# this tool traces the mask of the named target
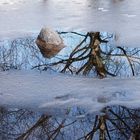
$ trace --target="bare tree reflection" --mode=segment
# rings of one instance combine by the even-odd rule
[[[104,115],[100,116],[96,116],[96,117],[93,129],[88,134],[84,136],[84,139],[88,140],[97,139],[93,136],[95,136],[95,132],[98,132],[99,136],[98,140],[129,140],[127,139],[134,140],[138,140],[140,136],[140,115],[140,110],[138,109],[130,109],[123,106],[114,106],[112,107],[108,107],[104,108],[103,113],[104,111]]]
[[[69,140],[73,139],[74,140],[115,140],[119,139],[120,140],[138,140],[140,136],[140,110],[138,109],[132,109],[122,106],[113,106],[111,107],[107,107],[102,110],[102,112],[96,115],[91,114],[84,116],[86,117],[75,117],[75,116],[80,116],[82,112],[83,113],[86,113],[81,109],[77,109],[76,114],[72,114],[75,112],[71,111],[67,111],[65,115],[64,116],[66,117],[53,117],[47,114],[48,113],[34,112],[29,110],[23,109],[8,109],[1,107],[0,110],[0,138],[3,140],[15,140],[13,139],[22,140],[30,140],[34,139],[41,140],[45,140],[43,139],[49,140],[60,139]]]
[[[58,116],[54,117],[46,113],[34,112],[30,110],[13,108],[15,109],[0,107],[0,139],[5,140],[49,140],[92,140],[129,140],[139,140],[140,135],[140,109],[133,109],[127,108],[123,106],[113,106],[104,108],[101,113],[97,114],[87,114],[86,111],[79,108],[74,109],[72,108],[65,113],[63,117]],[[60,32],[61,36],[70,35],[70,39],[77,38],[79,39],[77,45],[72,47],[69,54],[65,56],[61,56],[54,58],[51,62],[43,58],[34,42],[35,38],[27,38],[17,39],[10,42],[8,46],[4,45],[0,47],[0,67],[2,70],[30,68],[34,69],[37,68],[40,70],[48,70],[48,68],[59,71],[63,72],[67,72],[77,74],[92,74],[96,73],[100,75],[104,72],[111,75],[130,75],[132,72],[132,75],[138,75],[140,66],[140,50],[137,48],[132,49],[130,48],[119,46],[113,46],[108,42],[113,38],[113,34],[95,32],[91,32],[86,34],[86,35],[75,32]],[[80,42],[79,44],[79,40],[83,40]]]
[[[51,59],[51,61],[42,57],[39,50],[35,44],[35,37],[19,38],[0,45],[0,70],[19,69],[30,69],[49,70],[71,73],[72,74],[85,74],[83,75],[91,74],[95,76],[97,75],[103,77],[107,75],[116,76],[123,76],[138,75],[140,66],[140,52],[139,48],[129,48],[122,46],[114,46],[110,44],[114,37],[113,34],[105,33],[94,32],[90,32],[86,34],[82,34],[75,32],[59,32],[64,40],[74,43],[72,45],[68,43],[67,51],[65,48],[65,53],[59,55]],[[80,39],[82,41],[79,43]]]

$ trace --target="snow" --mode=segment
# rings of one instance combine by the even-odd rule
[[[40,110],[44,110],[51,113],[58,112],[59,115],[66,110],[75,107],[79,107],[83,109],[86,109],[89,113],[92,112],[98,111],[104,107],[110,105],[123,105],[129,107],[140,107],[140,77],[128,78],[115,78],[97,79],[77,76],[73,76],[49,72],[44,72],[40,73],[36,71],[14,71],[0,72],[0,82],[1,80],[0,89],[0,106],[6,106],[15,107],[13,106],[24,108],[34,108]]]
[[[140,29],[140,8],[139,10],[140,1],[136,0],[131,1],[127,0],[106,0],[108,1],[102,0],[74,0],[70,1],[62,0],[34,0],[36,1],[28,0],[0,0],[0,38],[7,37],[12,37],[14,33],[18,36],[18,34],[22,34],[22,32],[33,32],[31,33],[38,32],[39,34],[40,29],[44,26],[51,27],[56,30],[60,29],[64,31],[80,31],[84,32],[91,31],[106,31],[116,33],[116,45],[125,45],[133,47],[139,47]]]
[[[116,45],[126,45],[132,47],[139,47],[140,41],[140,14],[139,9],[140,1],[134,0],[131,2],[127,0],[107,0],[109,1],[101,0],[96,1],[88,0],[74,0],[70,1],[60,0],[38,0],[34,1],[30,0],[0,0],[0,44],[4,43],[8,45],[8,39],[22,38],[30,36],[35,37],[37,36],[43,26],[52,28],[56,30],[65,31],[77,31],[81,32],[94,31],[106,31],[116,33]],[[30,107],[42,110],[46,110],[49,112],[54,112],[57,110],[63,110],[73,107],[80,107],[89,111],[90,112],[95,112],[108,105],[114,105],[118,104],[133,107],[140,107],[140,97],[139,93],[140,89],[139,77],[131,78],[114,78],[98,79],[74,76],[52,73],[43,72],[41,73],[34,71],[8,71],[4,72],[0,72],[0,105],[25,107],[29,108]],[[75,40],[64,38],[65,43],[69,46],[75,46],[78,42]],[[60,53],[67,55],[65,49]],[[33,62],[31,58],[32,63],[38,64],[36,59]],[[71,51],[72,47],[68,50],[69,53]]]

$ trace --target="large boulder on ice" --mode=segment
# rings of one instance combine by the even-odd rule
[[[42,28],[36,40],[36,43],[40,50],[43,56],[47,58],[50,58],[54,56],[60,52],[64,47],[64,44],[62,39],[57,32],[56,32],[49,28]]]

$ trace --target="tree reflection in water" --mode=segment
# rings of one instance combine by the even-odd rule
[[[57,116],[53,117],[45,113],[38,112],[34,112],[30,110],[13,108],[8,109],[4,107],[0,107],[0,139],[5,140],[11,140],[15,139],[20,140],[54,140],[52,139],[65,140],[102,140],[136,140],[140,139],[140,109],[132,109],[122,106],[110,106],[112,107],[107,107],[103,109],[100,113],[84,115],[86,113],[81,109],[77,108],[75,112],[73,110],[67,111],[64,117]]]
[[[85,111],[79,108],[72,108],[67,110],[64,116],[51,116],[47,113],[37,112],[25,109],[10,108],[0,107],[0,140],[55,140],[53,139],[60,140],[112,140],[140,140],[140,109],[131,109],[126,107],[120,106],[113,106],[104,108],[100,113],[89,114]],[[0,45],[0,69],[4,71],[12,69],[37,69],[41,71],[49,70],[69,72],[78,74],[78,73],[82,72],[85,61],[90,60],[88,59],[81,61],[85,57],[89,58],[91,50],[89,39],[85,35],[73,32],[60,32],[61,36],[65,36],[65,38],[63,37],[68,44],[69,48],[60,58],[53,58],[53,63],[45,59],[41,56],[39,51],[34,42],[36,38],[20,38]],[[140,61],[140,52],[139,48],[129,48],[117,46],[112,46],[108,41],[113,38],[112,34],[104,33],[100,35],[103,43],[99,47],[101,48],[100,57],[103,59],[97,59],[102,61],[102,64],[106,66],[106,70],[118,76],[124,76],[139,75]],[[95,69],[97,66],[95,62],[95,68],[88,70],[94,75]],[[64,56],[63,55],[68,53],[74,50],[71,54]],[[77,67],[82,66],[77,72]],[[79,40],[84,40],[80,43],[79,45]],[[71,38],[71,34],[75,34]],[[75,63],[71,65],[73,61]],[[64,64],[67,62],[67,65]],[[75,50],[75,46],[77,46]],[[77,60],[74,58],[78,58]],[[71,59],[72,61],[68,61]]]

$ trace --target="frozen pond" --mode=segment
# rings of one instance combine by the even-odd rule
[[[129,45],[133,47],[139,47],[140,29],[140,11],[139,4],[140,6],[140,1],[136,0],[128,1],[130,0],[73,0],[69,1],[65,0],[34,0],[36,1],[30,0],[0,0],[0,37],[8,37],[7,33],[10,34],[21,33],[33,32],[34,33],[38,32],[42,26],[48,26],[56,29],[60,29],[64,31],[95,31],[99,30],[100,31],[104,31],[113,32],[117,34],[117,40],[119,37],[118,43],[122,45]]]
[[[0,140],[26,139],[30,140],[35,139],[77,140],[92,139],[99,139],[99,137],[105,135],[107,139],[117,140],[115,139],[125,140],[140,139],[140,76],[139,68],[140,70],[139,48],[131,49],[126,46],[139,47],[140,41],[140,1],[136,0],[68,0],[0,0],[0,88]],[[40,30],[44,25],[60,31],[75,31],[85,33],[89,31],[98,31],[115,33],[116,37],[116,42],[111,40],[108,44],[104,44],[100,45],[104,60],[101,61],[105,63],[108,71],[119,76],[115,78],[109,76],[103,80],[95,78],[94,72],[90,72],[94,77],[83,77],[82,75],[76,76],[70,76],[68,72],[66,75],[55,73],[63,68],[62,64],[57,66],[52,67],[52,63],[64,57],[66,60],[69,56],[69,54],[77,44],[83,40],[81,36],[77,36],[70,33],[66,34],[60,33],[67,47],[60,52],[56,57],[50,60],[43,58],[39,50],[35,44],[35,39]],[[73,71],[84,65],[87,61],[79,61],[83,63],[77,63],[73,65]],[[126,53],[117,47],[112,45],[114,43],[125,46]],[[90,43],[88,38],[81,47]],[[133,75],[133,70],[136,77],[129,77]],[[28,71],[32,68],[34,71]],[[104,33],[109,37],[108,34]]]
[[[91,140],[99,140],[99,139],[102,133],[103,134],[100,130],[101,126],[105,126],[105,131],[103,131],[105,135],[105,139],[108,140],[139,140],[140,136],[140,130],[139,126],[140,120],[139,114],[140,116],[140,109],[131,109],[126,107],[120,106],[112,106],[104,108],[106,114],[101,113],[91,114],[84,114],[87,113],[78,108],[76,108],[72,110],[68,113],[62,117],[56,116],[52,116],[48,114],[45,112],[39,112],[34,110],[26,109],[10,108],[8,109],[4,107],[0,107],[0,139],[3,140],[25,140],[23,139],[32,140],[48,140],[52,139],[59,140],[86,140],[91,137]],[[100,120],[103,118],[102,124]],[[93,126],[94,124],[94,128],[93,130]]]

